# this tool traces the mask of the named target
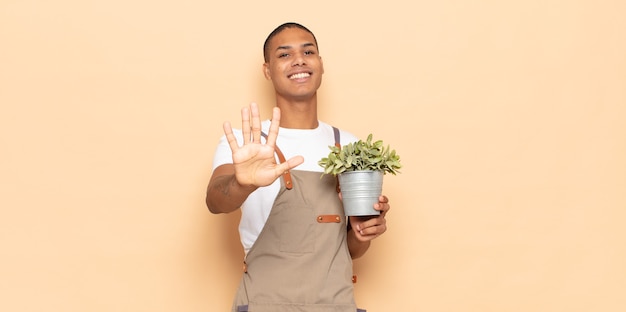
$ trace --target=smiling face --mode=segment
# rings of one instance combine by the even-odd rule
[[[270,41],[268,47],[267,61],[263,64],[264,74],[267,79],[271,80],[274,86],[278,100],[299,101],[310,99],[315,96],[317,90],[321,84],[322,76],[324,71],[322,61],[319,55],[315,39],[312,34],[302,29],[294,27],[284,29],[273,37]]]

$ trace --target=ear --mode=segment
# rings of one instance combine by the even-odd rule
[[[267,80],[271,80],[271,78],[269,65],[267,62],[263,64],[263,73],[265,77]]]
[[[319,57],[321,68],[321,73],[324,74],[324,69],[322,57],[321,56]]]

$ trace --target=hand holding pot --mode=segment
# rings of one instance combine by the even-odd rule
[[[378,203],[374,204],[374,209],[380,211],[380,215],[370,216],[350,216],[349,219],[356,238],[361,241],[369,241],[383,234],[387,229],[385,217],[390,208],[388,197],[381,195],[378,199]]]

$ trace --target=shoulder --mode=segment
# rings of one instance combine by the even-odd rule
[[[346,145],[346,144],[358,141],[358,137],[356,136],[352,133],[346,130],[336,127],[324,122],[320,121],[319,120],[320,126],[320,128],[323,128],[325,132],[333,133],[334,136],[334,128],[338,129],[339,130],[340,138],[341,145]]]

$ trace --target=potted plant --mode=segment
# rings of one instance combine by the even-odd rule
[[[324,170],[324,174],[331,174],[337,176],[341,190],[345,215],[350,216],[356,216],[377,215],[381,213],[373,208],[382,192],[383,175],[389,173],[396,175],[401,167],[400,158],[396,151],[384,146],[382,139],[373,142],[373,135],[369,134],[366,141],[359,140],[341,147],[329,146],[330,152],[328,156],[321,159],[318,163]]]

